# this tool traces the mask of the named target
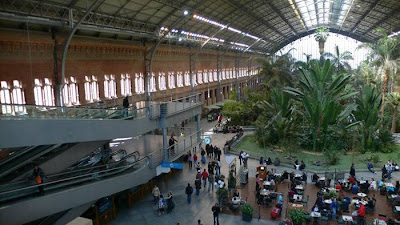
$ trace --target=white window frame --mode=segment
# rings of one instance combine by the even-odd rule
[[[176,87],[175,82],[175,76],[174,72],[168,72],[168,88],[170,89],[174,89]]]
[[[34,93],[35,105],[42,106],[44,105],[43,100],[43,88],[41,80],[37,78],[35,78],[34,81]]]
[[[55,106],[54,90],[51,79],[47,78],[44,78],[43,94],[44,104],[44,105],[49,106]]]
[[[199,85],[203,83],[203,78],[202,80],[203,76],[202,71],[200,70],[198,71],[197,72],[197,82]]]

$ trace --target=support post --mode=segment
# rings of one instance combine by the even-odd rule
[[[63,49],[61,61],[61,75],[62,73],[61,82],[61,87],[59,88],[60,92],[60,103],[59,101],[60,106],[64,106],[63,92],[65,81],[65,64],[69,46],[74,34],[77,30],[80,25],[91,12],[94,8],[96,8],[99,2],[99,0],[95,0],[92,4],[87,10],[85,13],[75,25],[74,25],[67,38],[63,43],[62,46]],[[72,13],[69,13],[70,17],[72,17]],[[105,1],[103,0],[102,0],[100,4]]]
[[[201,127],[201,123],[200,125],[201,118],[201,114],[199,114],[195,116],[196,118],[195,117],[196,121],[196,128],[197,136],[196,134],[197,138],[197,143],[201,143],[201,131],[200,133]]]
[[[240,101],[240,96],[239,79],[239,73],[240,59],[240,55],[237,55],[235,58],[235,66],[236,82],[236,90],[237,94],[236,99],[238,101]]]
[[[217,76],[218,80],[217,87],[217,102],[221,102],[222,100],[221,85],[222,67],[222,62],[223,56],[221,54],[220,49],[218,49],[217,56]]]
[[[162,130],[163,140],[163,160],[167,161],[169,157],[168,150],[169,150],[168,148],[167,127],[166,123],[167,111],[167,105],[168,104],[164,103],[160,105],[160,119],[159,117],[160,122],[160,126]]]

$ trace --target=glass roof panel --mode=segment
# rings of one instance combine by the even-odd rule
[[[341,27],[349,11],[353,4],[354,0],[288,0],[295,12],[300,18],[303,22],[307,29],[311,29],[322,26],[327,26],[331,25],[334,26]]]

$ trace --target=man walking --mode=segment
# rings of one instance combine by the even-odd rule
[[[214,184],[215,180],[213,175],[212,174],[208,176],[208,182],[209,182],[208,186],[208,190],[209,192],[211,188],[213,192],[214,188]]]
[[[198,196],[200,192],[201,186],[201,180],[200,179],[196,179],[195,181],[196,195]]]
[[[209,175],[206,170],[205,168],[203,172],[202,171],[202,176],[204,188],[206,187],[208,176],[209,178]]]
[[[215,205],[215,206],[212,207],[212,210],[214,218],[214,225],[219,225],[219,218],[220,208],[217,202]]]
[[[187,195],[187,200],[189,205],[191,203],[191,199],[193,191],[193,189],[188,182],[188,185],[185,190],[185,194]]]
[[[127,95],[123,100],[123,109],[124,107],[123,111],[124,117],[127,117],[128,115],[129,101]]]

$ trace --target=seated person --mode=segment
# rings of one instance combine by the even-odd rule
[[[375,180],[374,179],[373,177],[370,182],[370,188],[374,190],[378,189],[377,188],[377,184]]]
[[[282,180],[288,179],[289,177],[289,173],[285,170],[282,175]]]
[[[262,157],[260,157],[259,162],[260,165],[263,165],[264,161],[264,158]]]
[[[303,170],[307,167],[306,166],[303,160],[301,160],[300,168],[298,169]]]
[[[342,189],[342,185],[341,187],[340,183],[337,183],[335,187],[335,189],[339,190],[340,192]]]
[[[367,181],[364,183],[360,184],[360,189],[363,191],[368,191],[368,189],[370,185],[368,181]]]
[[[359,187],[356,182],[352,187],[351,191],[353,195],[354,194],[357,194],[359,191]]]
[[[278,201],[278,203],[283,203],[283,198],[282,194],[279,194]]]
[[[294,169],[299,170],[300,168],[300,166],[297,159],[294,164]]]
[[[319,212],[320,211],[319,208],[317,204],[316,204],[312,207],[311,211],[314,212]]]
[[[369,171],[375,174],[376,173],[373,169],[373,164],[370,162],[368,162],[367,167]]]
[[[349,176],[348,180],[350,184],[354,185],[356,182],[355,178],[353,176]]]
[[[237,197],[240,198],[240,195],[237,189],[236,189],[233,195],[233,197]]]
[[[312,177],[312,181],[313,183],[317,183],[317,182],[319,178],[319,177],[315,172]]]
[[[288,192],[289,198],[289,199],[292,203],[293,201],[293,197],[295,193],[292,189]]]
[[[270,157],[268,157],[267,161],[266,159],[266,164],[269,165],[273,164],[272,163],[272,161]]]
[[[366,208],[367,206],[367,209],[373,210],[375,206],[374,201],[376,199],[370,198],[369,198],[368,202]]]
[[[303,171],[302,177],[302,181],[306,183],[307,183],[307,174],[304,172]]]

